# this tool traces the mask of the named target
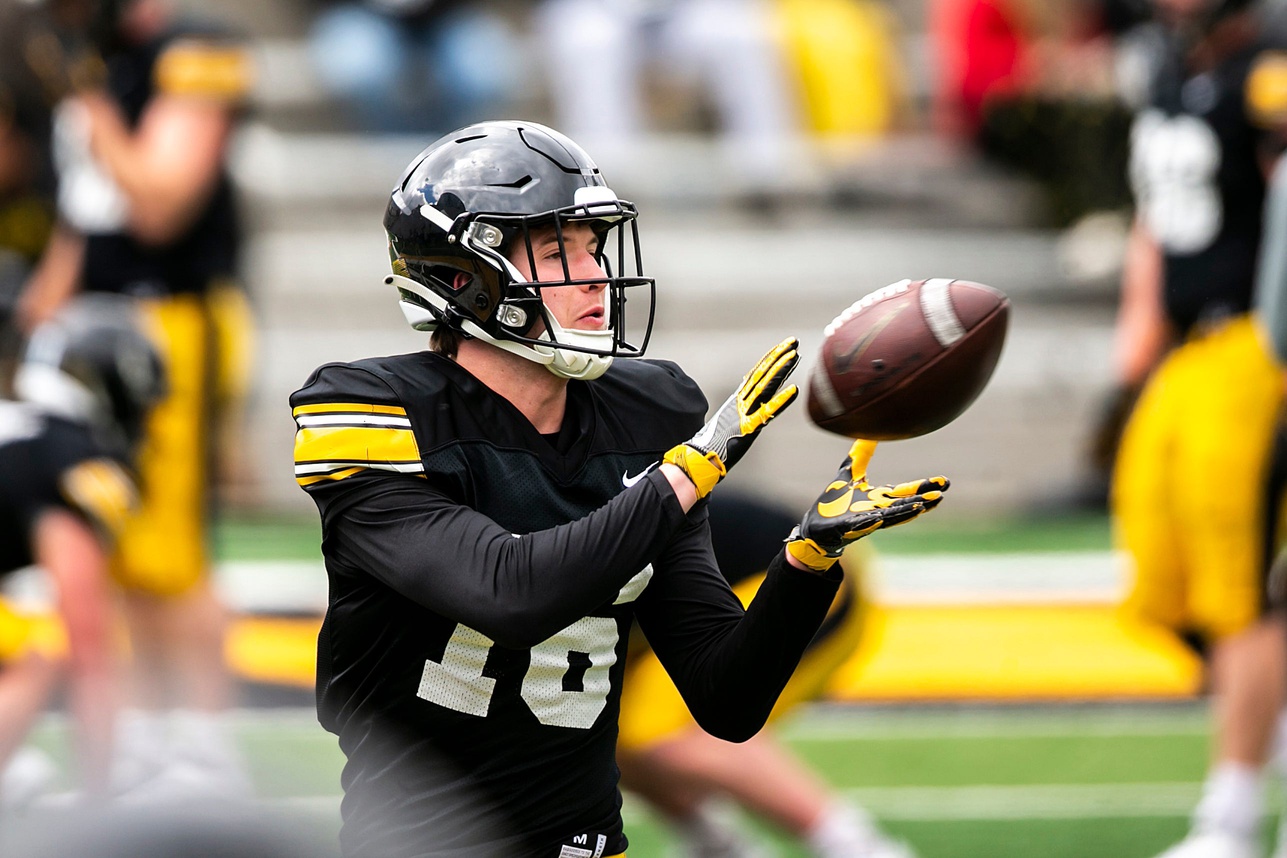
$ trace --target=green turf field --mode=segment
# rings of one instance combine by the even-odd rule
[[[784,725],[784,738],[838,789],[868,807],[891,830],[911,842],[923,858],[1090,858],[1148,858],[1182,835],[1204,771],[1207,727],[1205,710],[1197,704],[1022,707],[859,708],[831,706],[812,709]],[[341,760],[331,738],[302,710],[259,710],[241,714],[237,728],[261,796],[312,832],[333,831],[338,824],[338,776]],[[637,802],[626,800],[631,858],[657,858],[667,854],[667,835]],[[51,720],[40,731],[39,742],[62,755],[61,723]],[[767,832],[760,834],[784,856],[805,854]]]
[[[1110,545],[1109,522],[1104,514],[1076,513],[1026,519],[975,520],[969,521],[928,518],[914,528],[900,528],[880,533],[870,538],[878,550],[888,554],[1069,551],[1109,550]],[[254,519],[230,517],[219,522],[215,529],[215,550],[220,559],[249,560],[273,560],[304,559],[320,556],[320,529],[316,517]]]
[[[1150,858],[1182,835],[1205,772],[1208,723],[1204,705],[1180,701],[1168,704],[1070,703],[1045,707],[966,705],[870,707],[818,706],[784,724],[783,735],[794,749],[841,792],[870,809],[889,830],[909,841],[923,858]],[[306,712],[269,714],[247,712],[240,731],[261,794],[277,806],[304,817],[310,830],[333,831],[337,825],[339,752]],[[986,523],[947,520],[874,538],[881,554],[1108,551],[1109,525],[1101,514]],[[297,560],[317,557],[318,526],[312,518],[269,521],[224,521],[216,533],[219,557],[236,560]],[[627,797],[626,814],[631,858],[659,858],[671,853],[667,833],[640,803]],[[757,834],[783,857],[806,854],[762,827]]]

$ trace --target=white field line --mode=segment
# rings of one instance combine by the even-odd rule
[[[1110,551],[1034,553],[896,555],[879,557],[869,583],[876,602],[892,605],[981,604],[1116,603],[1123,593],[1124,568],[1121,558]],[[323,611],[327,601],[327,578],[320,561],[225,562],[218,567],[217,580],[229,604],[241,611]]]
[[[915,821],[1014,821],[1025,820],[1184,817],[1190,814],[1201,793],[1201,784],[1168,782],[1100,785],[979,785],[952,787],[871,787],[844,789],[844,795],[884,820]],[[332,795],[276,799],[269,803],[279,810],[321,816],[338,814],[339,796]],[[623,810],[627,823],[638,823],[650,817],[643,805],[628,797]]]
[[[878,558],[871,575],[870,588],[875,602],[888,605],[1023,604],[1115,603],[1122,597],[1124,577],[1122,559],[1110,551],[970,554],[891,555]],[[320,560],[291,561],[226,561],[216,567],[216,584],[230,607],[239,612],[323,613],[327,603],[327,576]],[[23,609],[43,610],[51,604],[48,583],[34,568],[7,577],[3,592]]]
[[[939,738],[955,740],[993,740],[999,738],[1052,738],[1162,736],[1206,736],[1210,725],[1205,704],[1196,703],[1173,707],[1160,707],[1144,704],[1086,708],[1085,712],[1061,707],[1021,707],[1011,710],[868,709],[840,704],[803,705],[798,712],[775,728],[777,735],[793,743],[874,740],[916,741]],[[268,733],[287,741],[316,739],[327,744],[337,741],[318,724],[316,713],[310,705],[266,708],[237,708],[225,715],[235,734],[244,737]],[[70,729],[64,712],[54,710],[41,716],[42,728],[61,734]]]
[[[957,787],[903,787],[847,789],[844,794],[883,819],[930,821],[1129,818],[1188,816],[1200,796],[1200,784],[1167,782],[1101,785],[1077,785],[1055,784],[1011,786],[977,785]]]
[[[1210,730],[1210,719],[1205,705],[1199,702],[1174,709],[1123,706],[1106,709],[1095,707],[1083,712],[1055,707],[1046,710],[1023,707],[1014,711],[947,711],[894,709],[884,711],[830,704],[807,706],[777,729],[780,735],[794,742],[871,741],[919,741],[938,738],[957,740],[992,740],[1000,738],[1040,738],[1184,736],[1206,736]]]

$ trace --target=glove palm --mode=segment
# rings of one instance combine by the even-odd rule
[[[854,442],[836,477],[827,487],[788,538],[786,549],[791,556],[810,569],[821,572],[830,568],[848,545],[880,529],[906,523],[938,505],[949,485],[947,478],[940,476],[892,485],[871,486],[867,481],[867,469],[877,442],[859,440]]]

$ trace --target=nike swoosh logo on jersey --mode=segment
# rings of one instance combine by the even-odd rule
[[[629,476],[627,471],[623,471],[622,479],[622,483],[625,488],[629,488],[636,484],[646,476],[651,471],[654,466],[650,465],[635,476]]]

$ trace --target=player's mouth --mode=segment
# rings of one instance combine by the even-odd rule
[[[602,329],[605,325],[606,320],[603,307],[594,307],[581,314],[577,319],[577,327],[592,330]]]

